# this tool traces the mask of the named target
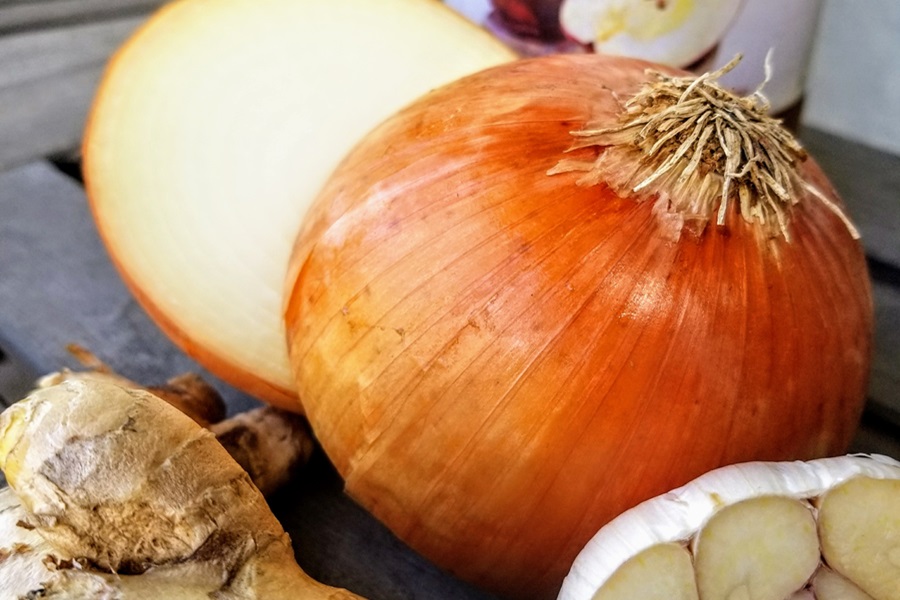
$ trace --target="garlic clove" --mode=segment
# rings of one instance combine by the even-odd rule
[[[636,598],[644,600],[698,600],[698,595],[691,554],[683,545],[674,542],[652,546],[625,562],[596,594],[592,600],[630,600]]]
[[[826,567],[822,567],[815,575],[812,586],[815,593],[815,600],[873,600],[870,596],[858,588],[855,584]]]
[[[900,480],[880,480],[869,478],[857,478],[828,491],[820,500],[818,523],[823,555],[827,564],[836,571],[852,581],[876,600],[900,600]]]
[[[616,599],[630,596],[613,594],[623,581],[645,580],[628,587],[633,598],[655,598],[648,591],[670,584],[668,569],[639,568],[670,545],[690,553],[692,571],[678,575],[683,581],[695,576],[699,600],[900,600],[900,511],[900,462],[887,457],[854,455],[808,461],[743,463],[713,470],[683,486],[632,508],[601,529],[578,554],[559,594],[559,600]],[[681,599],[673,590],[668,597]]]
[[[674,0],[667,2],[649,2],[645,0],[564,0],[560,8],[560,20],[563,30],[571,37],[582,43],[592,43],[595,51],[607,54],[630,56],[676,67],[685,67],[698,60],[715,46],[735,17],[740,6],[740,0]]]
[[[695,538],[695,565],[698,589],[703,600],[781,600],[803,587],[818,567],[820,555],[815,519],[809,506],[799,500],[778,496],[765,496],[747,500],[725,507],[714,515]]]

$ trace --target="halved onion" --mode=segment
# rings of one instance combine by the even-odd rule
[[[281,313],[283,280],[291,245],[308,204],[344,153],[374,125],[421,94],[458,77],[514,58],[513,53],[492,37],[435,0],[182,0],[165,6],[115,54],[100,85],[85,134],[84,167],[87,189],[99,232],[128,286],[151,316],[183,349],[225,380],[269,402],[298,410],[286,353]]]
[[[560,593],[559,600],[693,599],[706,600],[780,600],[807,597],[823,600],[897,600],[900,596],[900,563],[891,559],[900,553],[900,462],[881,456],[844,456],[805,462],[746,463],[724,467],[708,473],[682,487],[642,503],[604,526],[588,543],[575,560]]]

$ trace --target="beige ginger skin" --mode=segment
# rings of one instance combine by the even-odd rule
[[[11,487],[0,490],[0,597],[146,599],[260,599],[299,598],[349,600],[359,596],[315,582],[295,563],[290,540],[246,472],[232,458],[212,433],[148,391],[127,389],[103,380],[75,379],[38,390],[0,415],[0,464]]]

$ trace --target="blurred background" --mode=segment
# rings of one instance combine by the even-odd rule
[[[150,12],[165,3],[160,0],[2,0],[0,8],[0,168],[6,168],[38,156],[69,151],[77,145],[88,104],[106,58]],[[802,119],[803,124],[891,153],[900,154],[900,50],[900,4],[894,0],[799,0],[775,5],[810,4],[818,5],[806,86],[806,99]],[[478,19],[491,10],[490,0],[447,0],[448,5]],[[542,4],[533,0],[519,0],[521,4]],[[517,4],[508,0],[501,4]]]
[[[823,4],[807,81],[807,100],[803,114],[804,124],[895,154],[900,154],[900,3],[890,0],[825,0]],[[900,238],[894,241],[900,247]],[[900,206],[900,196],[895,200]]]
[[[745,18],[751,37],[765,40],[769,34],[776,43],[807,48],[808,60],[805,85],[806,101],[802,115],[803,124],[896,154],[900,153],[900,119],[894,116],[900,108],[900,3],[893,0],[755,0],[732,3],[726,0],[714,0],[707,5],[737,5],[738,15],[755,12],[755,23]],[[510,21],[517,21],[522,29],[529,29],[525,14],[529,12],[539,20],[545,18],[541,11],[551,12],[548,6],[561,4],[559,0],[446,0],[447,4],[474,21],[495,24],[500,21],[499,29],[510,29]],[[567,0],[566,4],[607,5],[610,12],[628,3],[620,0],[586,0],[582,2]],[[696,5],[698,11],[703,10],[703,2],[683,3]],[[495,12],[502,13],[499,20],[494,20]]]

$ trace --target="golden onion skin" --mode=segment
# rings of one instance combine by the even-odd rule
[[[846,452],[864,402],[870,356],[873,305],[863,251],[837,216],[811,195],[791,210],[790,241],[762,234],[730,207],[724,226],[688,224],[674,237],[670,216],[654,210],[655,202],[618,197],[607,186],[579,187],[576,173],[547,174],[572,144],[571,131],[591,122],[614,122],[619,103],[647,80],[646,62],[595,55],[566,55],[524,60],[476,74],[430,93],[377,128],[343,161],[312,207],[291,259],[285,312],[290,356],[302,402],[320,443],[345,479],[347,491],[412,547],[460,577],[508,598],[552,598],[578,552],[598,529],[624,510],[722,465],[752,460],[807,459]],[[800,165],[804,178],[840,203],[819,167],[810,158]],[[589,157],[598,152],[588,148],[567,155]]]

